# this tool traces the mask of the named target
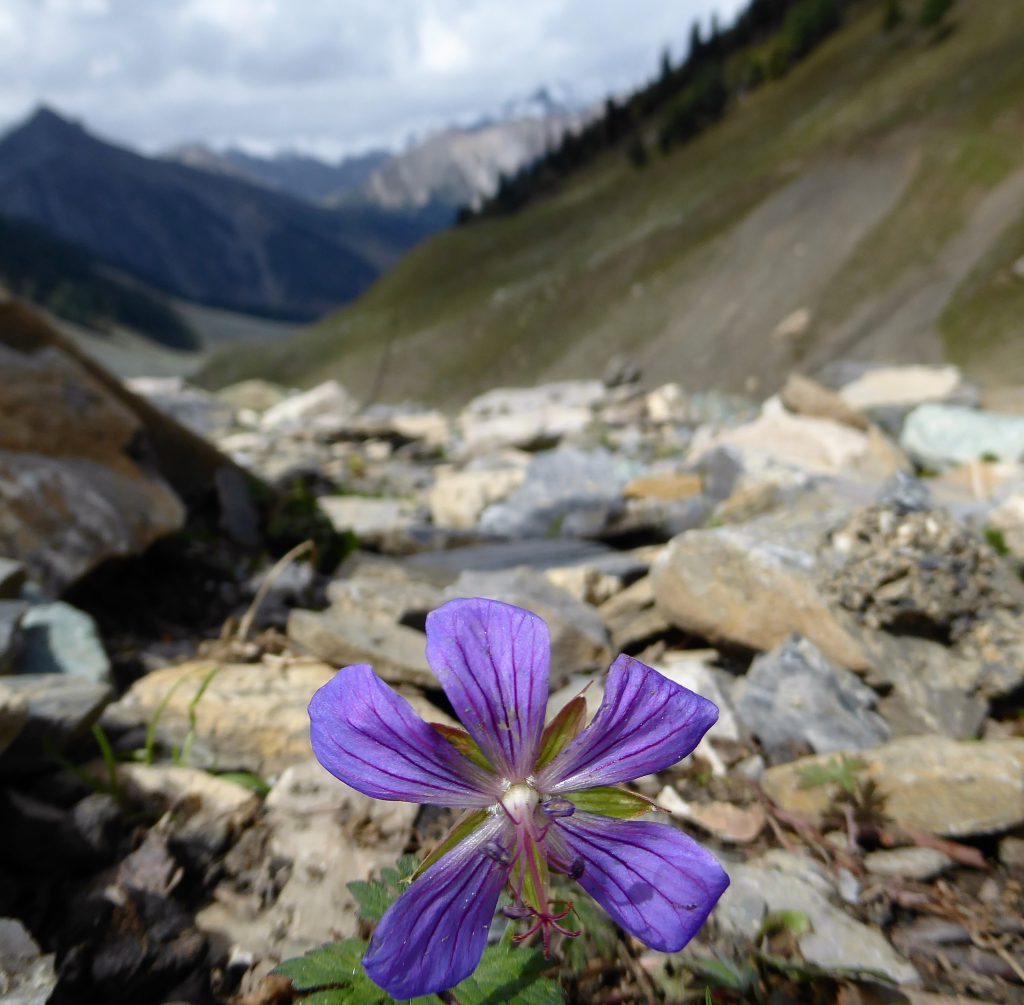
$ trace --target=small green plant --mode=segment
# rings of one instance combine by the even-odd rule
[[[1006,541],[1004,533],[999,529],[992,527],[986,527],[984,531],[984,537],[988,544],[1001,556],[1005,557],[1010,554],[1010,549]]]

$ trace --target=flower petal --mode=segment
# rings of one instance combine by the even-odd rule
[[[461,721],[499,774],[514,781],[524,780],[532,770],[542,733],[548,693],[550,639],[546,623],[536,615],[524,609],[496,601],[477,598],[452,600],[430,614],[426,620],[427,658]]]
[[[368,975],[394,998],[403,1000],[447,990],[470,975],[476,968],[482,956],[500,892],[508,878],[510,867],[483,853],[484,845],[501,837],[509,827],[506,817],[495,815],[432,866],[403,893],[384,915],[374,931],[363,963]]]
[[[312,746],[318,761],[334,776],[359,791],[374,798],[461,807],[481,807],[493,804],[500,789],[497,777],[470,762],[430,726],[419,717],[406,700],[381,680],[367,664],[345,667],[314,694],[309,706]]]
[[[644,821],[623,821],[580,811],[571,816],[558,819],[547,839],[566,861],[583,860],[584,866],[578,882],[603,907],[620,926],[656,950],[675,953],[695,936],[730,881],[715,856],[670,824]]]
[[[537,785],[546,793],[557,794],[623,782],[664,769],[688,755],[718,718],[718,709],[714,703],[668,679],[650,667],[626,655],[620,655],[609,670],[603,702],[590,725],[540,772]]]

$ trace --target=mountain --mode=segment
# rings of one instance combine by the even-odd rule
[[[0,140],[0,215],[32,222],[108,264],[186,300],[259,315],[310,319],[354,298],[421,238],[443,226],[451,216],[431,205],[407,214],[386,213],[366,205],[330,211],[234,177],[143,156],[103,141],[50,110],[44,108]]]
[[[425,242],[363,297],[282,347],[261,347],[241,361],[218,359],[205,373],[209,384],[260,374],[308,384],[330,377],[358,385],[378,376],[382,399],[454,402],[491,386],[600,374],[611,355],[622,352],[637,361],[653,381],[677,380],[687,388],[772,389],[793,368],[812,373],[834,358],[957,362],[980,381],[1024,382],[1024,266],[1024,122],[1019,99],[1024,90],[1024,24],[1018,3],[984,0],[956,4],[945,32],[923,31],[911,4],[901,26],[883,32],[884,0],[845,3],[843,25],[777,80],[759,70],[785,38],[773,36],[725,68],[726,81],[747,80],[718,121],[663,154],[657,140],[673,110],[655,109],[638,125],[646,156],[633,157],[634,137],[626,136],[516,213],[477,220]]]
[[[485,123],[473,128],[452,128],[432,136],[377,166],[354,196],[380,206],[393,209],[423,206],[438,202],[454,207],[476,204],[496,191],[501,176],[512,174],[541,156],[560,141],[567,130],[576,127],[585,120],[585,114],[555,111],[541,116],[520,117]]]
[[[358,189],[375,169],[392,156],[382,149],[351,157],[332,164],[311,156],[294,153],[284,153],[269,157],[262,157],[231,148],[220,153],[202,144],[187,144],[163,154],[166,159],[205,170],[228,175],[284,192],[309,202],[320,203]]]

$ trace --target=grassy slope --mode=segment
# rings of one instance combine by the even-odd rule
[[[876,5],[863,5],[842,30],[786,78],[749,96],[717,128],[637,173],[622,155],[609,155],[577,176],[558,194],[510,218],[487,221],[440,235],[419,248],[354,304],[287,343],[223,353],[206,374],[211,383],[257,374],[305,384],[334,375],[356,389],[375,382],[386,344],[391,346],[379,375],[382,397],[453,401],[497,383],[525,383],[544,377],[599,373],[609,353],[626,350],[644,361],[650,380],[678,379],[689,385],[740,386],[754,375],[771,384],[793,365],[810,366],[875,339],[869,354],[899,356],[904,339],[918,356],[941,352],[939,327],[951,357],[984,371],[994,353],[1019,372],[1002,376],[1024,380],[1024,352],[1015,353],[1009,339],[1024,340],[1012,308],[1018,303],[995,278],[1021,252],[1019,228],[993,234],[975,262],[977,239],[951,258],[943,250],[970,223],[983,198],[1024,166],[1024,59],[1024,0],[974,0],[959,5],[956,32],[935,46],[909,30],[883,37]],[[781,345],[767,334],[795,306],[810,306],[815,321],[802,341]],[[903,317],[901,306],[924,288],[925,307]],[[983,339],[974,337],[978,317],[991,319]]]

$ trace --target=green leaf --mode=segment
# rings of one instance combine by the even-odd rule
[[[512,947],[500,944],[486,949],[480,964],[474,974],[453,988],[454,998],[462,1005],[563,1005],[564,999],[556,981],[541,976],[550,965],[540,951]]]
[[[422,861],[413,873],[411,879],[416,879],[440,858],[468,836],[488,818],[488,810],[477,810],[466,813],[453,826],[445,837]]]
[[[581,695],[574,698],[568,702],[545,728],[542,734],[539,753],[536,763],[538,769],[547,764],[564,749],[567,744],[578,735],[584,726],[587,708],[585,699]]]
[[[765,937],[776,933],[787,932],[797,937],[809,933],[812,929],[810,918],[803,912],[796,910],[781,910],[767,915],[762,922],[756,941],[758,942]]]
[[[396,901],[415,873],[417,862],[415,856],[407,855],[399,859],[398,868],[382,868],[380,880],[360,881],[349,882],[348,888],[358,903],[360,917],[372,921],[379,921],[387,909]]]
[[[219,773],[215,776],[231,782],[260,795],[265,795],[270,792],[271,787],[267,781],[255,773],[246,771],[236,771]]]
[[[657,808],[653,802],[642,796],[625,789],[611,786],[564,794],[565,798],[574,804],[578,809],[619,819],[636,819]]]
[[[867,767],[866,762],[844,755],[839,759],[834,759],[824,764],[811,764],[801,769],[799,786],[803,789],[814,788],[836,783],[848,794],[854,794],[857,786],[857,775]]]
[[[468,759],[489,772],[494,770],[479,746],[469,733],[460,728],[438,723],[430,723],[431,727]]]

